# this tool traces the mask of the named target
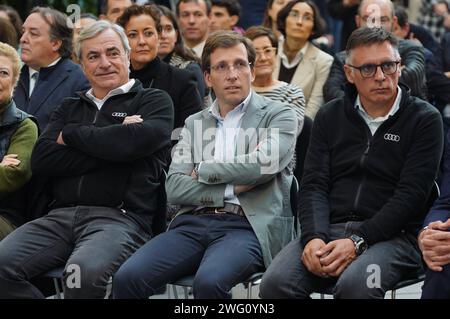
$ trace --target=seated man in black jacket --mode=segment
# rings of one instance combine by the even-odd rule
[[[398,49],[401,59],[401,74],[400,81],[408,86],[411,90],[411,95],[426,99],[427,95],[425,76],[425,65],[424,50],[422,46],[411,41],[403,39],[399,41]],[[393,30],[393,24],[396,19],[392,2],[389,0],[363,0],[359,6],[358,13],[355,17],[357,28],[369,26],[381,26],[391,33]],[[333,61],[328,78],[323,87],[324,100],[327,102],[335,98],[344,97],[344,88],[347,81],[344,72],[344,66],[347,52],[343,51],[336,54]]]
[[[173,123],[173,106],[169,96],[160,90],[143,88],[139,81],[129,78],[129,44],[122,28],[107,21],[97,21],[82,31],[76,44],[76,53],[92,89],[74,98],[66,99],[54,113],[46,130],[38,140],[32,154],[31,162],[33,174],[47,177],[49,190],[52,197],[52,210],[46,215],[20,227],[0,243],[0,298],[43,298],[42,294],[29,280],[61,265],[65,265],[64,278],[64,298],[104,298],[108,280],[128,257],[152,236],[152,223],[161,211],[158,195],[162,186],[159,181],[170,144],[170,136]]]
[[[313,292],[320,292],[332,287],[335,298],[381,298],[400,281],[423,271],[421,257],[416,238],[427,209],[427,202],[440,162],[443,141],[442,122],[439,112],[427,102],[411,96],[408,87],[398,84],[400,59],[396,38],[382,28],[361,28],[353,32],[348,41],[345,74],[350,83],[343,98],[337,99],[323,106],[316,116],[306,160],[303,178],[299,196],[300,202],[299,210],[301,230],[301,237],[288,244],[276,257],[264,275],[260,289],[261,296],[265,298],[307,298]]]

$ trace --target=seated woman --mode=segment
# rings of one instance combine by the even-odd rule
[[[268,0],[265,12],[264,13],[263,22],[263,26],[268,28],[272,30],[272,32],[277,36],[275,37],[280,38],[281,34],[278,30],[277,25],[277,16],[280,10],[285,6],[286,6],[289,1],[290,0]]]
[[[324,102],[322,90],[324,84],[328,76],[333,59],[333,57],[314,46],[311,41],[323,35],[325,28],[325,23],[321,17],[317,6],[310,0],[295,0],[290,2],[278,13],[277,20],[278,29],[283,35],[285,40],[280,43],[277,60],[277,66],[274,73],[276,79],[297,85],[302,89],[306,100],[306,115],[313,118]]]
[[[16,106],[12,98],[12,93],[18,81],[20,70],[20,61],[15,49],[9,45],[4,43],[0,43],[0,241],[25,221],[25,193],[24,186],[31,177],[30,159],[32,150],[38,135],[38,129],[33,119],[27,114],[19,110]]]
[[[128,38],[131,49],[130,57],[131,67],[130,78],[135,78],[142,82],[143,86],[159,89],[166,91],[172,99],[174,107],[174,128],[180,128],[184,126],[184,121],[188,116],[201,110],[202,104],[202,100],[194,74],[188,71],[176,68],[165,63],[157,56],[161,31],[160,18],[160,11],[153,5],[147,5],[143,6],[133,5],[126,9],[122,15],[116,22],[123,27]]]
[[[298,130],[297,135],[299,135],[302,129],[305,110],[305,99],[302,91],[298,86],[281,81],[273,78],[273,73],[275,69],[276,62],[277,40],[274,34],[270,29],[260,26],[255,26],[248,28],[244,35],[251,40],[256,51],[256,59],[254,67],[255,73],[255,78],[252,83],[252,87],[255,92],[266,97],[273,100],[280,101],[293,108],[297,115],[298,119]]]
[[[206,85],[205,85],[203,73],[199,64],[199,60],[191,49],[186,47],[180,33],[179,27],[175,16],[173,12],[165,6],[159,5],[158,7],[162,13],[160,20],[162,32],[161,30],[160,44],[158,51],[158,55],[163,61],[172,66],[182,69],[188,70],[194,73],[196,77],[200,93],[202,97],[206,95]]]

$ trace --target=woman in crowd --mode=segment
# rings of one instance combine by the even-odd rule
[[[251,40],[256,51],[256,59],[254,67],[255,73],[255,78],[251,85],[254,91],[273,100],[280,101],[293,108],[297,115],[299,124],[298,131],[299,135],[302,128],[305,110],[305,99],[302,91],[298,86],[274,79],[273,74],[276,63],[277,39],[271,30],[262,26],[253,26],[248,29],[244,35]]]
[[[314,46],[311,41],[321,36],[325,30],[325,22],[321,17],[316,5],[310,0],[295,0],[290,2],[279,12],[277,20],[278,29],[284,35],[284,40],[280,43],[277,61],[277,66],[274,74],[279,80],[297,85],[301,88],[304,94],[306,102],[306,115],[313,118],[324,102],[322,90],[324,84],[328,76],[333,59],[333,57]]]
[[[17,34],[14,28],[14,27],[8,19],[0,17],[0,42],[6,43],[10,45],[16,49],[18,49],[18,41]]]
[[[175,117],[174,122],[174,128],[180,128],[184,126],[184,121],[188,116],[201,110],[202,100],[195,77],[191,72],[173,67],[163,62],[158,56],[159,38],[161,33],[160,16],[160,11],[156,6],[152,5],[138,6],[140,5],[132,5],[126,9],[117,22],[124,28],[130,44],[131,50],[130,56],[131,68],[130,77],[137,79],[142,82],[144,87],[150,87],[160,89],[166,91],[172,99],[174,106]]]
[[[37,126],[30,116],[17,108],[12,98],[12,93],[19,77],[20,69],[20,61],[16,49],[5,43],[0,43],[0,241],[25,221],[25,204],[26,204],[24,187],[31,176],[30,158],[33,147],[38,135],[38,130]]]
[[[279,38],[281,34],[278,29],[277,24],[277,16],[279,12],[290,0],[269,0],[267,4],[266,11],[265,9],[263,20],[263,26],[268,28],[271,29],[274,34]]]
[[[171,10],[164,6],[158,6],[162,13],[160,20],[162,30],[160,38],[160,44],[158,52],[158,56],[165,62],[175,67],[188,70],[195,74],[199,87],[199,91],[203,97],[206,93],[206,86],[204,82],[204,76],[199,64],[199,60],[191,49],[186,47],[180,33],[179,27],[175,15]]]

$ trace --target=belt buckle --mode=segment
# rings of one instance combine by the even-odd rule
[[[218,208],[215,208],[214,211],[216,214],[226,214],[226,212],[224,211],[219,211]]]

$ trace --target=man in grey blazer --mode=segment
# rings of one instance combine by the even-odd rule
[[[255,272],[263,270],[269,265],[273,258],[293,236],[293,220],[289,198],[290,185],[293,179],[291,164],[295,146],[297,122],[294,112],[290,108],[262,97],[251,91],[251,83],[254,77],[255,50],[246,38],[233,32],[223,31],[209,36],[203,52],[202,61],[206,83],[213,88],[217,99],[211,107],[188,118],[175,151],[166,182],[167,201],[182,207],[171,224],[168,231],[156,237],[141,248],[120,268],[114,278],[114,298],[145,298],[153,294],[156,289],[181,277],[195,274],[193,288],[194,298],[231,298],[231,288]]]

